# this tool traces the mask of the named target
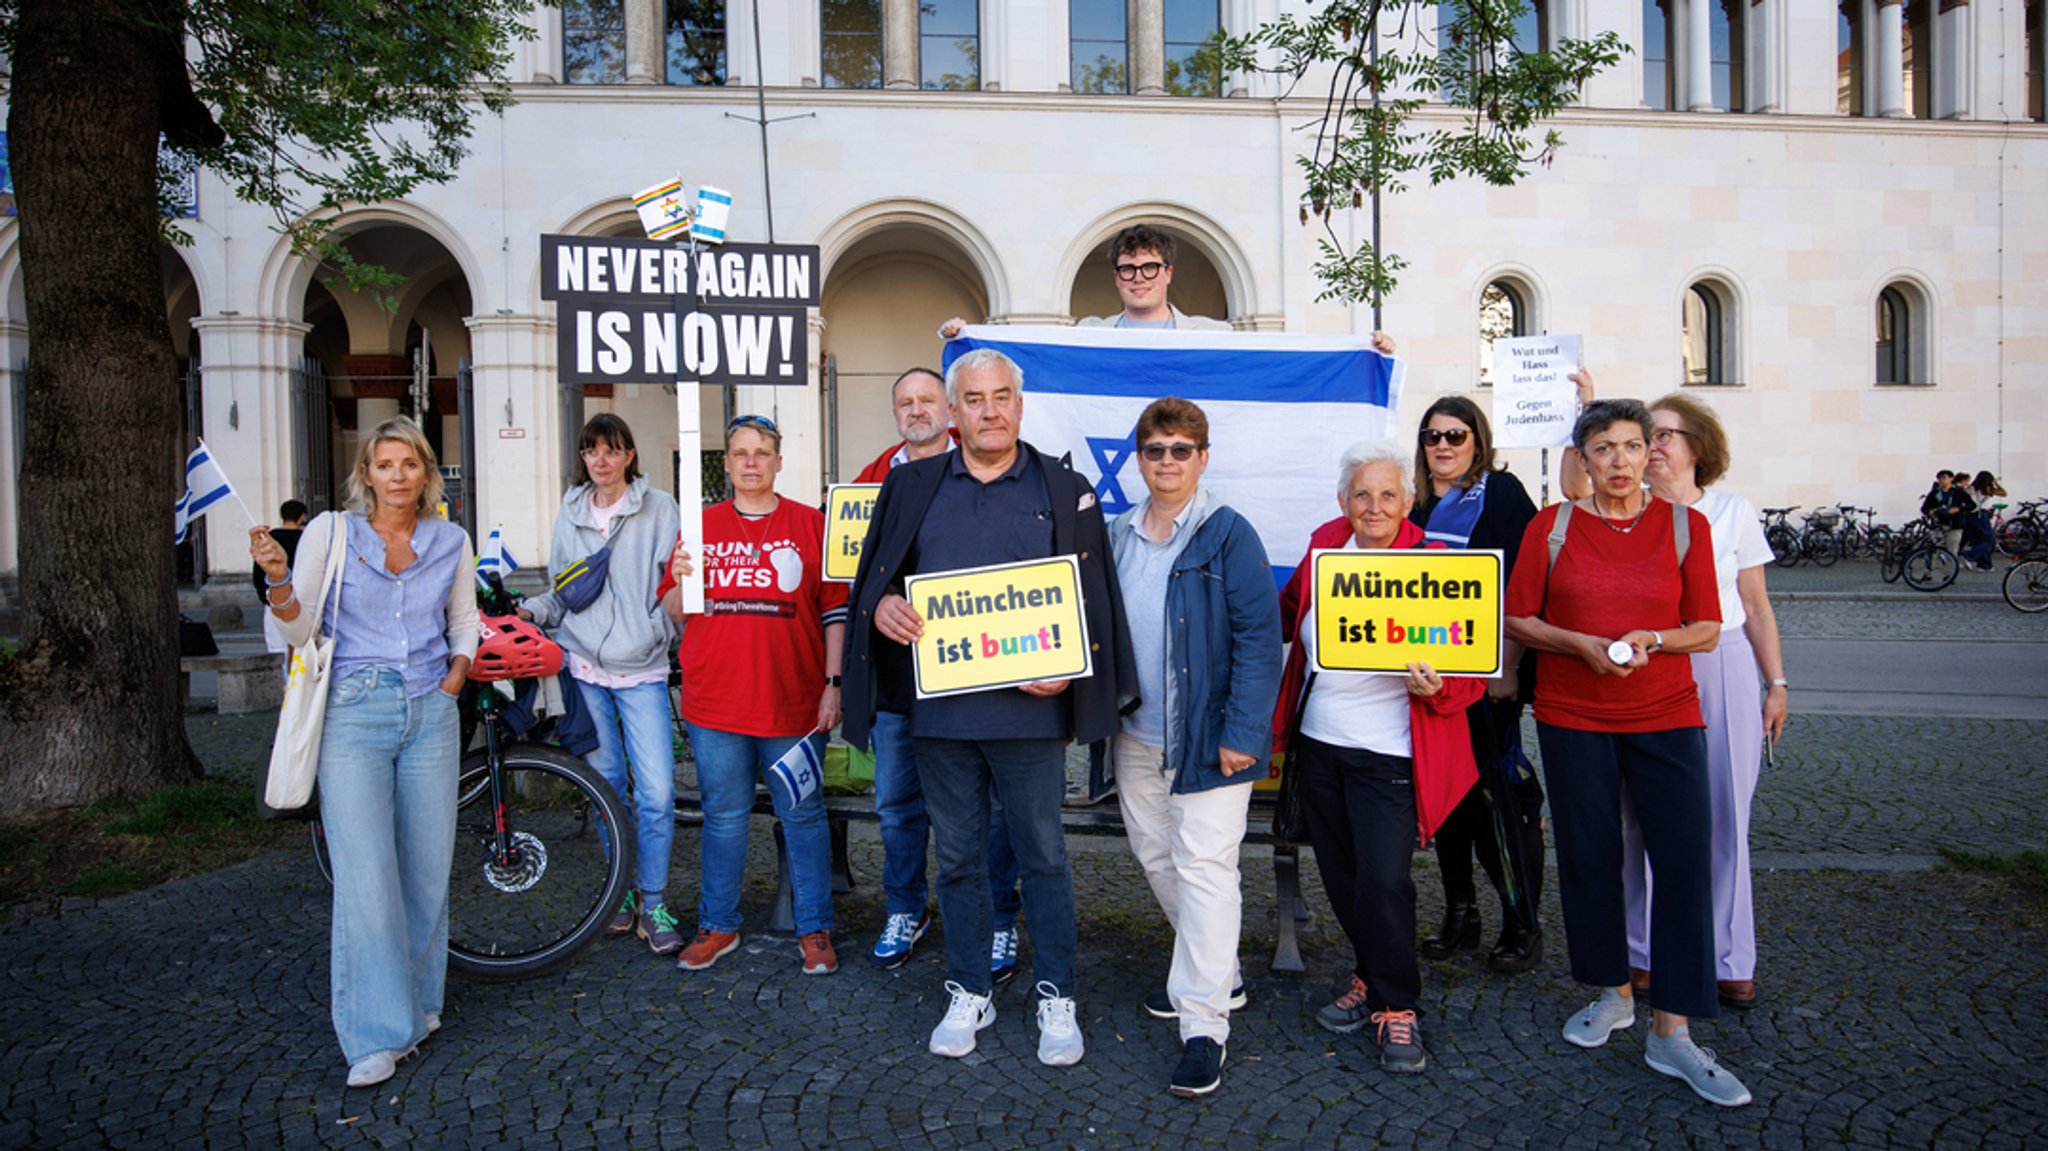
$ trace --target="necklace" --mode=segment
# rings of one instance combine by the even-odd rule
[[[1595,515],[1596,520],[1617,534],[1629,534],[1639,525],[1647,511],[1652,499],[1645,493],[1642,506],[1626,527],[1618,527],[1600,512],[1596,500],[1591,509]]]
[[[749,560],[757,559],[770,529],[769,522],[776,508],[772,505],[769,511],[756,516],[741,512],[735,503],[734,511],[741,535],[741,543],[744,553]],[[750,523],[758,523],[759,531],[748,538]]]

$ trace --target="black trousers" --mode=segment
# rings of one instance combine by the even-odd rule
[[[1710,795],[1704,730],[1691,727],[1644,733],[1590,732],[1539,724],[1538,731],[1554,819],[1562,905],[1572,976],[1584,985],[1616,987],[1630,980],[1622,869],[1621,803],[1631,803],[1657,883],[1649,930],[1656,964],[1650,999],[1655,1008],[1695,1018],[1714,1018],[1718,1012],[1712,912]]]
[[[1475,854],[1496,892],[1504,892],[1503,871],[1506,864],[1493,811],[1481,785],[1468,792],[1437,832],[1435,847],[1447,904],[1476,903],[1473,863]],[[1513,841],[1507,846],[1522,853],[1530,883],[1525,929],[1536,925],[1544,875],[1544,851],[1541,813],[1545,797],[1541,784],[1533,777],[1514,784],[1521,820],[1520,829],[1509,829]],[[1482,765],[1507,753],[1502,741],[1512,732],[1518,740],[1521,706],[1514,701],[1480,700],[1468,713],[1475,755]],[[1508,915],[1506,899],[1502,898],[1504,927]]]
[[[1413,1010],[1420,996],[1421,977],[1417,958],[1412,868],[1417,832],[1411,761],[1366,750],[1338,747],[1300,735],[1295,747],[1311,844],[1336,917],[1354,947],[1356,975],[1367,985],[1371,1009]]]

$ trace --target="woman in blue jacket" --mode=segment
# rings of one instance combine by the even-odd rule
[[[1131,847],[1176,935],[1167,988],[1145,1000],[1151,1015],[1178,1019],[1184,1052],[1169,1086],[1177,1096],[1205,1095],[1219,1085],[1231,1010],[1245,1002],[1237,960],[1242,913],[1239,857],[1254,780],[1263,777],[1270,744],[1270,719],[1281,682],[1281,630],[1277,594],[1265,551],[1249,522],[1198,486],[1208,460],[1208,420],[1196,404],[1172,396],[1154,402],[1141,414],[1134,439],[1148,497],[1112,521],[1109,531],[1137,663],[1140,704],[1124,716],[1111,750],[1117,791]]]

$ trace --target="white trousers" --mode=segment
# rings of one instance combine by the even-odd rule
[[[1229,1035],[1229,998],[1242,981],[1238,963],[1243,903],[1238,862],[1253,788],[1247,782],[1186,794],[1172,794],[1170,778],[1163,769],[1163,751],[1119,733],[1114,742],[1113,761],[1118,796],[1131,848],[1176,936],[1167,989],[1177,1014],[1182,1041],[1202,1036],[1223,1044]]]

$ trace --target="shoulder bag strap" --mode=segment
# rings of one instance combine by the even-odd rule
[[[314,608],[321,614],[315,619],[315,635],[325,629],[331,639],[333,629],[326,627],[327,608],[331,593],[338,614],[341,573],[346,561],[346,512],[333,512],[329,514],[330,538],[326,565],[319,600]]]

